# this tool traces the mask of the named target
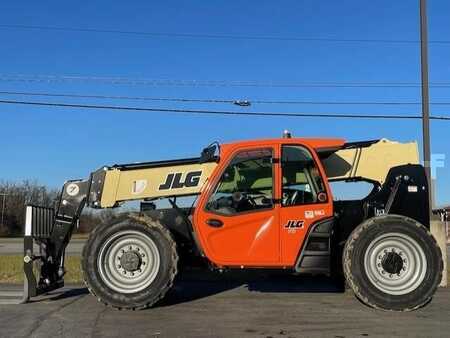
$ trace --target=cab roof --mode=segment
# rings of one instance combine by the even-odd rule
[[[266,139],[250,140],[239,141],[228,143],[221,144],[221,146],[226,148],[238,146],[258,146],[286,144],[304,144],[314,149],[319,153],[324,152],[329,152],[331,153],[343,148],[346,144],[345,139],[335,138],[270,138]]]

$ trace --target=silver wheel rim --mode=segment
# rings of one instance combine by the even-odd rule
[[[136,293],[148,287],[155,279],[158,273],[160,265],[160,255],[157,247],[153,240],[140,232],[134,231],[123,231],[115,234],[104,243],[101,248],[97,260],[100,276],[103,282],[110,288],[115,291],[122,293]]]
[[[424,280],[427,269],[427,263],[425,253],[419,243],[409,236],[399,233],[389,233],[375,239],[367,248],[364,259],[365,271],[369,279],[374,286],[383,292],[392,295],[403,295],[411,292],[418,288]],[[401,265],[393,263],[397,263],[401,262]]]

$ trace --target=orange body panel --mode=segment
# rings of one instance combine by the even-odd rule
[[[284,266],[293,266],[295,263],[303,244],[312,225],[322,220],[333,217],[333,199],[331,190],[328,183],[327,177],[319,159],[314,149],[321,148],[325,148],[330,146],[330,144],[322,143],[317,147],[317,143],[308,144],[306,142],[302,143],[294,143],[297,145],[302,145],[308,148],[313,156],[322,178],[324,182],[326,191],[328,198],[326,202],[307,205],[288,206],[280,207],[279,217],[282,226],[290,220],[297,219],[303,220],[303,227],[294,231],[282,230],[280,238],[281,242],[281,261]]]
[[[202,190],[194,215],[194,228],[204,253],[211,262],[219,266],[272,267],[293,267],[312,224],[320,220],[333,217],[333,206],[331,193],[325,173],[314,149],[340,147],[346,142],[340,139],[287,139],[283,138],[243,142],[221,145],[220,162]],[[253,211],[235,215],[220,215],[205,209],[206,204],[223,172],[235,154],[240,151],[263,148],[272,148],[274,158],[281,159],[281,147],[286,144],[301,145],[309,149],[315,160],[325,184],[328,200],[324,203],[283,207],[280,203],[275,203],[272,209]],[[282,178],[280,162],[276,161],[273,165],[274,173],[274,188],[273,197],[276,201],[281,199],[282,189],[281,184]],[[284,226],[291,220],[298,220],[303,222],[303,226],[297,229],[289,229]],[[216,228],[206,224],[209,219],[219,220],[223,223],[222,227]]]

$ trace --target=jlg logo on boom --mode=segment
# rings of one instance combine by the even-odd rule
[[[184,182],[182,179],[183,173],[181,172],[168,174],[165,182],[159,186],[159,190],[165,190],[181,188],[190,187],[194,187],[198,185],[203,171],[194,171],[192,172],[188,172],[185,177]]]

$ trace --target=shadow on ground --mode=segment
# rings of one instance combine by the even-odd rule
[[[287,293],[341,293],[345,291],[344,287],[330,278],[323,276],[296,276],[286,272],[248,271],[235,270],[221,273],[210,271],[206,269],[192,269],[182,271],[175,281],[174,286],[168,293],[164,299],[160,301],[157,305],[159,307],[169,306],[188,302],[208,297],[241,287],[247,288],[250,292]],[[41,298],[36,299],[32,302],[38,302],[44,299],[47,301],[56,301],[85,295],[89,293],[88,289],[80,285],[74,285],[60,290],[56,290]]]
[[[89,292],[87,288],[79,286],[80,287],[75,287],[65,291],[55,294],[51,294],[51,297],[47,300],[56,301],[68,298],[76,297],[84,295],[89,294]]]
[[[230,271],[222,273],[214,272],[207,270],[197,270],[193,271],[184,271],[177,280],[173,288],[162,301],[158,303],[158,306],[166,306],[178,304],[204,298],[237,288],[244,287],[252,292],[285,293],[342,293],[346,291],[343,285],[325,276],[316,277],[310,276],[296,276],[289,273],[277,272],[247,271]]]

